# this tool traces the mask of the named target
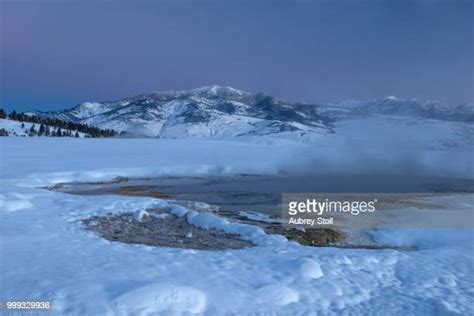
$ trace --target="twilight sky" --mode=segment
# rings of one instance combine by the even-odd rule
[[[152,91],[189,89],[215,83],[255,92],[265,92],[288,100],[314,102],[335,102],[348,99],[368,100],[393,95],[402,98],[420,98],[456,104],[473,100],[474,72],[474,1],[383,1],[281,1],[219,0],[104,1],[24,1],[0,1],[0,105],[9,109],[26,110],[30,109],[53,110],[70,107],[83,101],[105,101]]]

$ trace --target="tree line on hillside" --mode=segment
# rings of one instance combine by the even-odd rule
[[[110,129],[102,129],[84,124],[64,121],[56,118],[44,118],[34,115],[28,115],[22,112],[18,113],[15,110],[8,114],[4,109],[0,108],[0,118],[8,118],[15,121],[33,123],[29,131],[29,136],[39,136],[72,137],[73,135],[72,131],[75,130],[74,137],[79,137],[79,132],[89,135],[85,137],[112,137],[117,135],[117,131]],[[8,136],[8,132],[2,128],[0,131],[0,136]],[[38,130],[36,130],[35,124],[39,125]],[[50,127],[56,127],[56,130],[51,130]],[[22,124],[22,128],[24,128],[24,124]]]

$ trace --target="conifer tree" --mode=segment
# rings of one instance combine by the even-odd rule
[[[16,120],[17,119],[17,115],[16,111],[12,111],[9,115],[9,118],[13,120]]]
[[[41,136],[45,133],[45,128],[43,124],[41,124],[39,130],[38,135]]]
[[[32,124],[32,125],[29,131],[29,136],[34,136],[36,135],[35,124]]]

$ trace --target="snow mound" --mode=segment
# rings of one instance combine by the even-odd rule
[[[204,312],[206,307],[206,298],[205,294],[195,288],[187,286],[180,286],[172,284],[157,284],[144,286],[126,293],[117,298],[114,303],[118,311],[123,314],[153,315],[157,313],[188,313],[195,314]]]
[[[299,298],[299,294],[293,289],[284,285],[279,283],[271,284],[262,287],[258,289],[256,297],[258,302],[262,304],[269,305],[273,304],[283,306],[293,303],[298,302]]]
[[[313,279],[318,279],[324,276],[324,274],[319,264],[315,261],[311,259],[307,258],[304,258],[300,260],[299,267],[300,273],[302,277]]]
[[[172,205],[171,212],[173,214],[180,217],[186,216],[187,221],[192,225],[202,229],[216,229],[231,234],[239,235],[241,239],[249,241],[256,245],[263,246],[283,244],[287,242],[287,240],[284,236],[278,235],[269,235],[261,228],[256,226],[244,224],[230,222],[226,219],[210,213],[190,210],[178,205]]]

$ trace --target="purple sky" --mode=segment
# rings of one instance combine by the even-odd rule
[[[313,102],[335,102],[347,99],[367,100],[393,95],[403,98],[413,97],[457,104],[473,100],[474,73],[473,1],[283,1],[218,0],[214,1],[88,1],[81,3],[73,1],[27,1],[0,1],[0,106],[17,110],[40,109],[45,110],[66,108],[85,101],[105,101],[152,91],[190,89],[214,83],[256,92],[260,91],[290,100]]]

